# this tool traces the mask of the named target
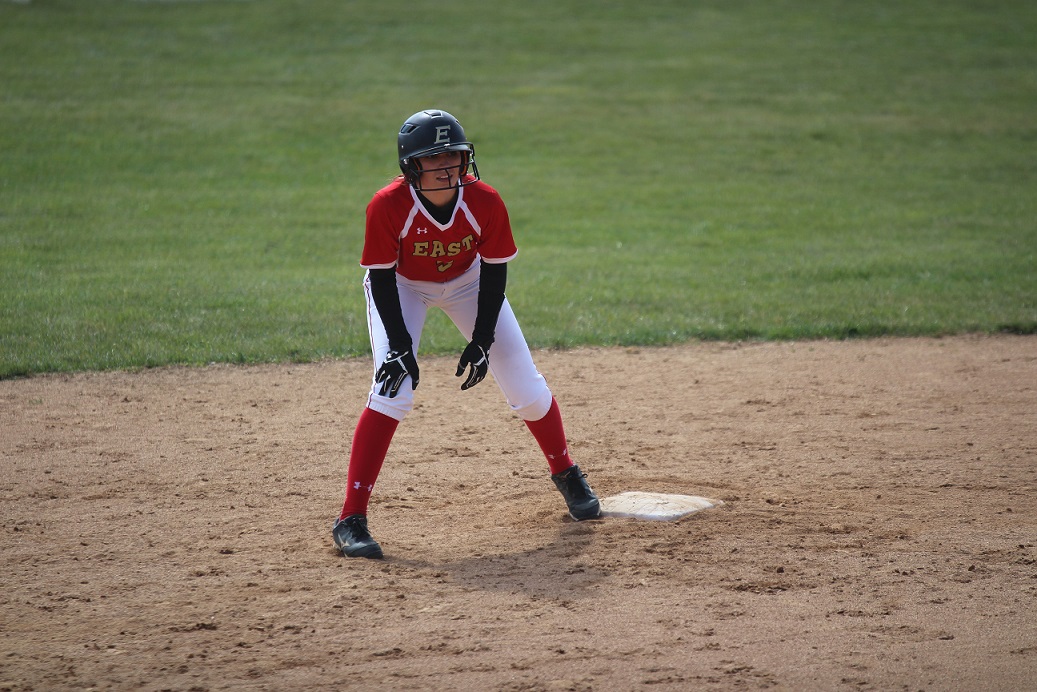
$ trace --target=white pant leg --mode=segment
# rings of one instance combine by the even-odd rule
[[[367,403],[367,407],[401,422],[413,408],[414,398],[413,383],[408,378],[402,385],[394,398],[377,394],[380,385],[374,381],[374,375],[385,359],[390,349],[387,335],[371,294],[369,277],[365,275],[364,286],[367,309],[367,319],[374,363],[371,386]],[[398,282],[398,290],[404,321],[412,340],[413,352],[417,356],[422,332],[427,314],[427,304],[420,294],[414,291],[411,287]]]
[[[551,408],[553,396],[543,376],[536,367],[526,341],[510,305],[506,299],[502,307],[489,357],[489,369],[512,409],[524,420],[533,421],[542,419]]]
[[[551,406],[553,396],[542,374],[538,371],[513,310],[505,298],[495,330],[495,340],[489,352],[489,369],[512,410],[524,420],[539,420],[547,414]],[[478,280],[458,285],[445,296],[439,305],[450,318],[466,340],[471,338],[478,310]]]

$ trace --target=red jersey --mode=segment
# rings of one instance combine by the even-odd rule
[[[365,239],[360,265],[368,269],[387,269],[395,266],[397,273],[411,280],[437,282],[446,282],[463,274],[479,256],[488,263],[504,263],[514,258],[517,254],[507,209],[496,190],[480,180],[458,189],[458,197],[452,214],[447,224],[441,225],[427,212],[411,186],[397,180],[376,193],[367,208]]]

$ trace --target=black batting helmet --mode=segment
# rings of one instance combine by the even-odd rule
[[[400,129],[398,137],[398,148],[399,166],[408,184],[416,185],[421,171],[415,159],[450,151],[459,151],[463,153],[458,185],[466,185],[480,179],[474,156],[475,150],[474,145],[466,139],[463,128],[454,116],[444,110],[423,110],[409,117]]]

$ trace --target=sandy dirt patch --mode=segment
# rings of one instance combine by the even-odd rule
[[[0,689],[282,690],[287,689],[675,690],[692,689],[1026,689],[1037,674],[1037,338],[970,337],[763,344],[696,344],[658,349],[591,349],[534,353],[562,407],[574,455],[602,497],[633,489],[719,498],[725,504],[672,523],[614,519],[569,522],[535,443],[490,380],[467,393],[458,392],[453,359],[424,359],[417,409],[400,428],[372,500],[370,526],[386,552],[385,561],[345,560],[333,550],[329,527],[341,504],[350,437],[372,369],[366,360],[283,366],[179,368],[0,381],[3,588],[0,592]]]

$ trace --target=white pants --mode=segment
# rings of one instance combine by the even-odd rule
[[[503,393],[511,409],[524,420],[534,421],[543,418],[549,411],[553,398],[544,378],[537,369],[513,311],[506,298],[501,309],[495,332],[495,340],[489,352],[489,370]],[[428,309],[434,306],[442,309],[466,339],[470,339],[477,315],[480,266],[478,259],[469,270],[454,280],[443,283],[413,281],[397,275],[397,282],[404,321],[412,339],[415,355],[419,353],[420,341]],[[367,407],[400,421],[413,409],[414,393],[410,380],[405,381],[394,398],[378,395],[373,375]],[[388,338],[371,295],[369,277],[365,276],[364,283],[369,330],[376,373],[389,351]]]

